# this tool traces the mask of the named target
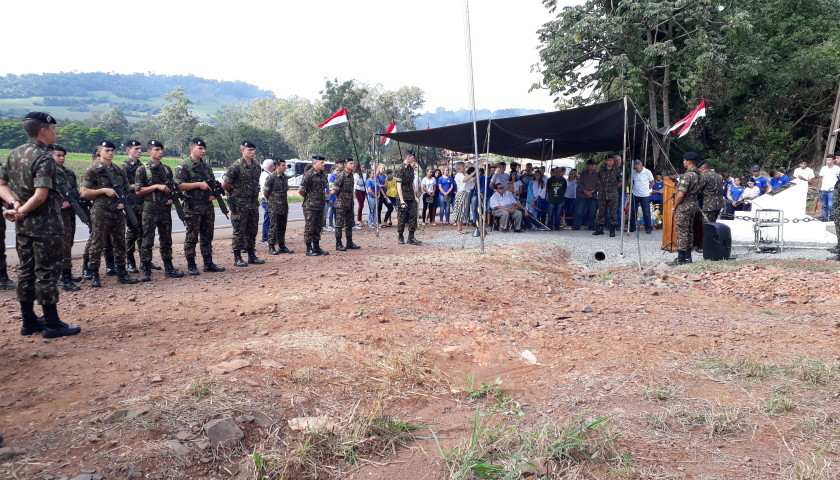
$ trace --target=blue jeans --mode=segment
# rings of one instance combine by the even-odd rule
[[[376,198],[372,195],[368,194],[367,197],[368,211],[368,226],[376,226]]]
[[[576,198],[577,207],[573,227],[578,230],[585,221],[590,230],[595,230],[596,215],[598,204],[598,200],[595,198],[584,198]]]
[[[637,211],[639,204],[642,208],[645,229],[649,231],[652,227],[650,206],[651,202],[650,197],[638,197],[634,195],[632,198],[633,202],[630,209],[630,231],[634,231],[637,227],[636,223]]]
[[[819,193],[819,197],[822,205],[822,218],[826,219],[831,218],[834,204],[834,190],[829,190],[825,191],[821,190]]]
[[[261,204],[262,208],[264,209],[262,231],[262,242],[268,242],[268,236],[270,228],[270,219],[269,214],[267,208],[267,203],[265,199],[262,199]]]
[[[561,224],[561,214],[563,206],[562,202],[557,204],[548,204],[547,215],[545,225],[549,228],[555,229],[559,229]]]
[[[478,219],[478,194],[473,193],[470,198],[470,223],[476,223]]]
[[[437,194],[437,199],[439,206],[439,221],[443,222],[445,217],[446,223],[450,223],[450,215],[452,203],[450,197],[450,201],[446,201],[446,199],[444,195],[440,193]]]

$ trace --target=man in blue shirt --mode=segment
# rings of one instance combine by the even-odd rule
[[[761,176],[760,172],[760,168],[758,165],[754,165],[751,170],[752,172],[752,177],[756,187],[758,187],[759,191],[759,196],[763,195],[769,191],[769,185],[767,179]]]
[[[771,191],[776,189],[790,182],[790,178],[780,170],[774,170],[771,172],[770,187]]]

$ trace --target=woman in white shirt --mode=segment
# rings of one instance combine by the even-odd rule
[[[356,162],[353,175],[354,181],[354,192],[357,203],[356,224],[353,228],[356,229],[361,229],[361,216],[367,194],[365,186],[366,177],[365,179],[364,169],[361,164],[361,162]]]
[[[420,182],[423,190],[422,201],[423,207],[422,214],[423,224],[429,223],[434,226],[435,206],[437,182],[433,176],[434,170],[430,168],[426,170],[426,175]],[[426,216],[429,211],[430,215]]]
[[[546,196],[546,183],[543,177],[543,173],[539,170],[535,170],[534,175],[534,179],[530,182],[527,200],[529,213],[535,218],[540,219],[545,215],[545,211],[537,210],[537,204],[540,199],[545,200]]]
[[[475,175],[475,168],[471,167],[465,172],[465,166],[464,162],[457,162],[455,166],[456,172],[455,179],[457,191],[454,208],[456,221],[459,234],[464,234],[463,225],[468,222],[470,203],[470,196],[474,187],[476,182]]]
[[[752,201],[759,196],[761,192],[755,183],[755,179],[751,177],[747,179],[747,186],[744,190],[741,197],[743,200],[744,207],[744,211],[751,211],[752,207]]]

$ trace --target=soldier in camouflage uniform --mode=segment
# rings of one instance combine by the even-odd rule
[[[686,152],[683,156],[683,164],[686,169],[680,180],[674,202],[675,216],[675,225],[678,241],[678,258],[671,262],[670,265],[679,265],[692,262],[691,251],[693,245],[694,219],[699,210],[697,201],[702,185],[701,175],[696,166],[699,156],[694,152]]]
[[[135,250],[139,252],[142,247],[143,237],[143,226],[144,198],[136,194],[137,187],[135,184],[136,172],[143,167],[143,163],[139,160],[142,154],[140,141],[135,140],[129,140],[126,144],[126,150],[129,156],[125,161],[122,168],[124,169],[126,176],[129,180],[130,186],[128,200],[138,220],[138,224],[135,228],[127,224],[126,241],[126,255],[129,273],[139,273],[134,254]],[[152,264],[151,268],[155,270],[161,270],[159,266]]]
[[[250,264],[265,264],[264,260],[258,258],[255,253],[255,247],[259,221],[259,206],[258,199],[260,188],[259,178],[261,173],[261,167],[254,162],[256,145],[248,140],[242,142],[240,148],[242,157],[230,166],[222,179],[222,187],[228,192],[230,215],[230,219],[233,227],[232,248],[235,260],[234,265],[238,267],[246,267]],[[248,258],[247,264],[241,257],[242,252],[247,252]]]
[[[74,335],[80,332],[80,327],[62,322],[59,317],[57,307],[59,296],[57,285],[63,245],[63,225],[60,209],[60,199],[55,187],[55,163],[47,146],[56,140],[56,120],[44,112],[31,112],[23,119],[23,127],[30,140],[14,150],[0,169],[0,199],[11,205],[12,209],[5,211],[3,221],[10,220],[16,222],[16,245],[20,263],[20,273],[17,288],[17,298],[20,304],[22,319],[21,335],[29,335],[39,332],[46,338]],[[42,305],[43,321],[38,318],[34,311],[35,300]]]
[[[89,268],[91,272],[91,287],[101,287],[98,269],[105,245],[106,239],[110,239],[114,249],[114,260],[118,282],[124,284],[133,284],[139,281],[128,274],[125,267],[125,244],[126,218],[123,209],[127,207],[114,189],[108,173],[127,193],[129,184],[124,171],[113,163],[115,148],[114,144],[108,141],[101,141],[99,145],[100,163],[88,168],[82,183],[81,196],[94,202],[91,211],[91,230]]]
[[[716,222],[721,210],[724,206],[724,184],[722,176],[710,169],[707,162],[703,161],[697,166],[700,173],[700,184],[701,182],[700,194],[703,205],[701,210],[704,218],[704,222]]]
[[[307,256],[329,255],[320,246],[320,239],[324,221],[324,214],[325,196],[327,184],[327,178],[324,171],[324,156],[317,155],[312,157],[311,168],[304,173],[298,192],[304,199],[302,205],[305,222],[304,236]]]
[[[336,251],[345,251],[348,249],[357,249],[361,248],[352,241],[353,217],[354,183],[353,171],[355,166],[353,158],[345,158],[343,168],[336,176],[331,193],[336,196],[335,211],[335,229]],[[346,248],[342,243],[342,231],[345,233],[347,241]]]
[[[212,195],[211,188],[206,181],[214,176],[211,169],[203,160],[206,153],[206,144],[201,138],[192,138],[190,142],[190,157],[177,166],[175,172],[175,183],[191,200],[184,210],[186,218],[186,234],[184,244],[184,252],[188,264],[187,268],[190,275],[199,275],[195,260],[196,252],[195,248],[200,238],[200,249],[203,259],[205,272],[221,272],[226,269],[213,263],[212,254],[212,242],[214,234],[215,214],[213,202],[216,198]]]
[[[143,274],[140,281],[146,282],[151,280],[152,262],[152,251],[154,244],[155,228],[158,232],[161,257],[163,261],[165,277],[181,278],[185,274],[174,267],[172,261],[172,222],[171,211],[173,202],[177,201],[168,186],[174,184],[173,174],[170,167],[161,163],[164,147],[162,143],[156,140],[150,140],[147,145],[150,161],[136,170],[135,177],[136,193],[143,198],[143,234],[140,258]]]
[[[288,178],[285,174],[286,168],[286,162],[282,159],[275,162],[275,169],[268,177],[264,186],[263,195],[267,200],[267,209],[269,216],[269,222],[270,226],[269,235],[269,253],[272,255],[277,255],[281,253],[294,253],[294,251],[287,248],[285,244],[285,236],[287,224],[288,210]]]
[[[110,238],[106,238],[104,254],[106,265],[106,276],[116,276],[116,268],[114,264],[114,257],[113,246],[111,243]],[[83,257],[83,269],[82,280],[89,281],[91,280],[91,273],[88,268],[90,248],[91,244],[92,233],[89,231],[89,237],[86,242]],[[98,165],[100,160],[98,148],[91,154],[91,161],[94,166]]]
[[[837,241],[836,250],[838,252],[836,256],[827,258],[830,260],[840,260],[840,201],[837,200],[840,199],[840,177],[835,184],[834,189],[834,197],[833,214],[834,218],[835,232],[837,237]]]
[[[63,200],[61,204],[61,211],[64,228],[63,229],[63,240],[62,259],[60,281],[64,290],[69,291],[79,291],[81,288],[73,282],[81,281],[81,277],[72,277],[72,250],[76,226],[76,218],[75,212],[69,201]],[[50,145],[49,148],[51,150],[53,159],[56,164],[56,175],[55,179],[57,184],[67,184],[68,188],[78,191],[78,185],[76,175],[73,171],[64,167],[66,159],[66,150],[59,145]]]
[[[621,186],[621,170],[615,166],[615,156],[609,154],[605,159],[605,165],[599,170],[598,202],[597,225],[593,235],[604,235],[604,225],[607,220],[607,216],[609,213],[609,225],[610,237],[615,237],[615,230],[619,221],[618,214],[619,190]]]
[[[404,233],[405,227],[408,226],[408,244],[413,245],[419,245],[422,243],[416,239],[414,235],[417,228],[417,201],[414,190],[414,177],[415,173],[413,165],[415,160],[415,156],[413,150],[407,150],[404,158],[404,162],[395,168],[394,177],[397,183],[397,191],[400,202],[398,206],[398,244],[405,244]]]

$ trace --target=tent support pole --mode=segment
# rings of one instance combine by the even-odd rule
[[[624,204],[623,198],[626,195],[625,190],[625,183],[624,166],[621,166],[621,172],[622,182],[620,199],[622,199],[621,205],[619,205],[620,229],[620,248],[619,257],[624,258],[624,225],[625,221]],[[624,107],[624,123],[623,146],[623,150],[622,154],[625,163],[629,161],[627,155],[627,137],[628,135],[627,128],[628,99],[625,95],[623,103]]]
[[[465,45],[467,59],[468,79],[468,90],[470,106],[471,118],[473,129],[474,152],[477,169],[479,161],[479,154],[477,136],[477,130],[475,105],[474,79],[471,40],[470,19],[469,8],[469,0],[464,0],[464,11]],[[480,253],[485,254],[485,244],[484,240],[486,227],[485,223],[486,213],[484,208],[481,208],[482,216],[480,223]],[[485,184],[489,172],[485,171]],[[488,132],[491,124],[488,120]]]

